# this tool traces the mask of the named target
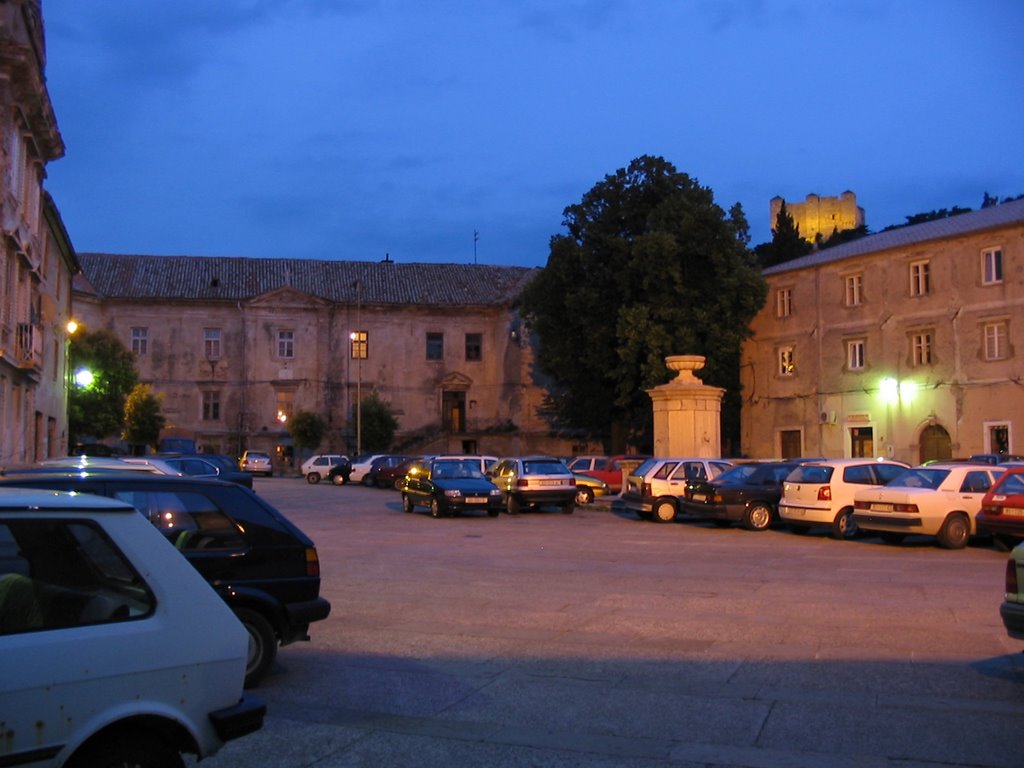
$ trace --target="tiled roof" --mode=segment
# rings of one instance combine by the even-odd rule
[[[929,241],[950,238],[996,228],[1014,225],[1024,225],[1024,198],[971,212],[882,232],[809,254],[809,255],[767,268],[763,271],[766,276],[798,269],[817,266],[849,258],[896,248],[904,248]]]
[[[249,300],[278,289],[291,288],[333,303],[352,304],[452,306],[500,306],[514,302],[525,286],[538,272],[536,268],[453,264],[337,261],[225,257],[159,256],[78,253],[83,275],[101,299],[130,299]]]

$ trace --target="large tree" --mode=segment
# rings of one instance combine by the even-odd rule
[[[578,203],[565,208],[563,222],[569,233],[552,237],[547,265],[522,295],[522,311],[537,342],[537,364],[550,394],[545,402],[555,423],[605,441],[609,451],[624,450],[627,444],[651,445],[652,405],[645,390],[671,379],[663,358],[677,354],[704,354],[708,360],[701,374],[706,383],[727,389],[723,410],[723,442],[728,448],[737,449],[739,414],[739,362],[741,342],[749,336],[749,323],[765,302],[766,286],[753,256],[747,248],[749,227],[738,203],[727,214],[714,201],[713,192],[659,157],[643,156],[597,183]]]
[[[113,332],[105,330],[90,332],[81,330],[72,337],[70,348],[70,359],[72,374],[75,378],[69,397],[69,429],[72,444],[86,436],[99,439],[119,434],[124,424],[126,398],[138,381],[133,355]],[[92,378],[82,377],[83,373],[89,374]]]
[[[783,200],[772,230],[772,241],[759,245],[754,250],[759,264],[763,267],[768,267],[795,259],[808,254],[813,250],[813,245],[800,234],[799,226],[790,214],[786,205]]]
[[[139,383],[133,388],[126,398],[122,438],[136,450],[144,452],[145,447],[151,446],[155,449],[159,442],[160,433],[167,421],[162,413],[162,396],[153,392],[150,385]]]

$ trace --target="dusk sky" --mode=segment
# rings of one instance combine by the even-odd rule
[[[855,192],[872,232],[903,222],[908,214],[956,206],[978,209],[985,192],[1000,198],[1024,194],[1024,3],[1019,0],[254,0],[43,0],[50,92],[67,155],[49,165],[47,182],[77,250],[118,253],[265,257],[470,263],[479,263],[541,267],[547,260],[550,236],[563,233],[562,212],[600,180],[642,154],[659,155],[712,190],[722,209],[741,202],[751,226],[751,246],[770,239],[769,200]]]

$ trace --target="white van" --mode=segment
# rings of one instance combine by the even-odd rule
[[[261,728],[265,711],[264,703],[242,692],[249,636],[233,613],[186,559],[134,507],[105,497],[4,487],[0,494],[0,704],[5,738],[0,739],[0,764],[35,766],[92,765],[179,766],[183,755],[212,756],[225,742]]]

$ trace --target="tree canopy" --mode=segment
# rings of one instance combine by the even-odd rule
[[[106,330],[91,332],[81,330],[72,337],[70,345],[70,361],[72,373],[76,380],[69,393],[69,429],[72,444],[87,435],[99,439],[119,434],[124,423],[126,398],[138,381],[133,355],[113,332]],[[88,371],[92,377],[91,382],[77,380],[79,371]]]
[[[749,323],[765,301],[766,286],[748,246],[748,225],[738,203],[727,213],[714,202],[713,193],[660,157],[643,156],[599,182],[577,203],[564,209],[565,234],[552,236],[547,266],[523,292],[521,310],[536,341],[536,363],[549,394],[545,404],[554,424],[605,440],[609,450],[624,450],[627,444],[651,445],[651,401],[645,391],[672,378],[663,360],[670,354],[699,354],[708,357],[702,376],[705,382],[728,390],[723,407],[723,445],[737,446],[739,415],[739,363],[741,342],[749,336]]]
[[[149,446],[156,448],[158,444],[160,433],[166,422],[161,410],[162,395],[155,394],[149,385],[140,383],[134,386],[126,398],[122,438],[131,445],[138,447]]]
[[[783,201],[772,229],[772,238],[770,242],[758,245],[754,250],[758,263],[763,267],[768,267],[795,259],[808,254],[813,250],[814,246],[800,235],[799,228]]]

